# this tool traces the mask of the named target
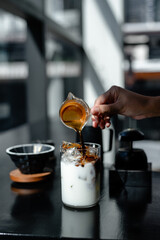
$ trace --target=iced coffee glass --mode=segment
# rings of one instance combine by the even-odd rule
[[[61,153],[61,186],[62,202],[66,205],[70,207],[79,208],[86,208],[91,207],[97,204],[99,200],[100,196],[100,161],[101,147],[99,144],[91,143],[84,143],[85,147],[83,150],[80,144],[72,143],[66,143],[66,142],[62,144],[60,151]]]

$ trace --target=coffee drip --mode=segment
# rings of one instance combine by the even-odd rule
[[[71,93],[69,93],[67,98],[62,104],[59,112],[60,118],[63,124],[68,127],[74,129],[79,135],[81,143],[82,148],[84,149],[84,143],[82,135],[82,130],[85,125],[87,122],[90,116],[90,109],[86,102],[76,97]]]

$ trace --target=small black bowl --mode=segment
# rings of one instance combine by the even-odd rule
[[[50,145],[44,144],[32,143],[34,144],[25,144],[13,146],[6,149],[6,152],[10,157],[16,166],[23,174],[31,174],[40,173],[44,172],[45,165],[49,158],[52,157],[55,149],[55,147]]]

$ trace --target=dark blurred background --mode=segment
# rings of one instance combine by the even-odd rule
[[[118,85],[142,94],[155,96],[160,94],[160,0],[116,0],[116,2],[111,0],[91,0],[93,1],[73,0],[0,0],[0,139],[3,132],[10,130],[28,123],[31,127],[31,138],[41,138],[40,132],[34,132],[34,125],[43,122],[41,129],[42,132],[47,129],[47,121],[51,119],[59,119],[58,111],[60,106],[70,91],[77,96],[83,98],[91,108],[97,96],[101,94],[114,84]],[[143,131],[147,139],[154,140],[160,140],[159,122],[159,118],[141,120],[139,121],[129,119],[121,116],[113,117],[113,125],[116,137],[121,130],[130,127],[136,127]]]

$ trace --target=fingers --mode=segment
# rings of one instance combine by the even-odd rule
[[[95,106],[97,105],[93,106],[95,107],[92,107],[91,111],[92,115],[101,115],[99,114],[106,116],[110,116],[111,114],[111,110],[110,105],[104,104],[102,105]]]
[[[91,114],[93,115],[100,116],[98,115],[108,116],[110,117],[116,114],[120,114],[123,106],[122,105],[121,103],[117,101],[117,102],[110,104],[104,104],[96,106],[93,106],[91,109]]]
[[[92,124],[94,128],[97,128],[99,124],[99,121],[98,116],[96,116],[92,115]]]
[[[110,117],[108,115],[105,119],[105,125],[107,128],[110,127],[111,123],[110,121]]]
[[[110,116],[112,116],[112,112],[110,106],[106,104],[103,105],[95,106],[91,109],[92,117],[93,128],[94,126],[95,128],[99,126],[100,126],[101,129],[104,129],[105,127],[109,128],[111,124],[110,120]]]
[[[108,127],[106,128],[110,127],[111,123],[110,121],[110,117],[108,116],[104,117],[106,116],[99,115],[99,116],[92,115],[92,126],[95,128],[99,126],[101,129],[105,129],[103,128]]]
[[[92,119],[93,125],[93,127],[98,127],[98,124],[102,130],[103,128],[108,127],[111,125],[110,118],[113,115],[118,113],[119,111],[119,107],[116,102],[117,102],[118,96],[118,90],[119,88],[115,86],[113,86],[107,91],[103,94],[98,97],[95,102],[94,105],[91,110],[91,114],[93,115]]]

